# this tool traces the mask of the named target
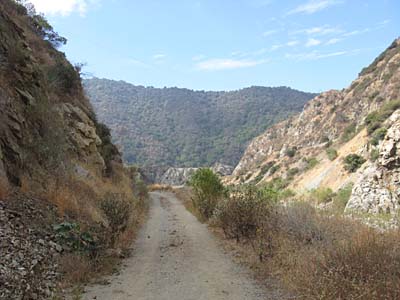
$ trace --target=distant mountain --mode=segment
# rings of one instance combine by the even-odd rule
[[[155,165],[164,165],[182,167],[195,167],[209,165],[219,162],[230,165],[234,165],[238,162],[250,140],[263,132],[272,125],[300,111],[306,102],[315,96],[315,94],[302,92],[285,87],[272,88],[268,87],[252,87],[230,92],[215,92],[195,91],[177,88],[158,88],[137,86],[121,81],[92,78],[84,81],[84,87],[101,121],[105,122],[112,130],[114,141],[121,146],[127,162],[148,166]]]

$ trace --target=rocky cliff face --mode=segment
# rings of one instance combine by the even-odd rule
[[[123,168],[119,152],[111,142],[108,128],[97,122],[95,115],[83,91],[78,68],[71,65],[66,59],[64,54],[56,50],[57,43],[64,41],[49,26],[43,17],[30,12],[23,6],[12,0],[1,0],[0,5],[0,238],[1,242],[0,299],[37,299],[58,298],[57,282],[62,276],[59,269],[59,260],[62,254],[73,252],[71,245],[62,244],[52,226],[65,221],[76,226],[74,242],[79,243],[80,228],[84,228],[93,239],[85,244],[95,243],[105,249],[110,246],[110,221],[101,205],[107,195],[121,195],[120,199],[134,203],[132,175]]]
[[[371,65],[361,71],[358,78],[347,88],[341,91],[328,91],[318,96],[305,105],[301,113],[268,129],[264,134],[256,138],[251,142],[232,175],[227,181],[231,183],[251,182],[260,184],[277,177],[286,178],[290,183],[290,187],[298,191],[302,191],[320,187],[328,187],[337,190],[350,182],[358,182],[355,186],[349,207],[363,207],[367,211],[388,210],[392,211],[396,206],[393,191],[381,190],[383,185],[391,186],[397,181],[396,160],[396,122],[388,129],[385,139],[379,147],[370,143],[375,133],[369,132],[370,128],[365,129],[366,118],[383,107],[392,105],[400,99],[400,39],[396,39],[393,44],[376,59]],[[372,154],[376,155],[379,150],[379,159],[377,165],[369,161],[353,173],[345,170],[343,159],[350,154],[357,154],[368,160]],[[376,191],[369,201],[364,199],[369,188]],[[384,201],[385,205],[379,205],[380,201]],[[365,202],[374,203],[370,205]]]
[[[191,177],[199,168],[175,168],[171,167],[163,174],[159,180],[160,183],[163,184],[175,186],[179,186],[187,184]],[[232,174],[234,168],[232,166],[226,165],[220,163],[216,163],[215,165],[210,168],[215,173],[221,176],[227,176]]]
[[[84,168],[88,168],[96,176],[101,176],[106,167],[105,158],[101,150],[104,143],[97,127],[97,121],[88,100],[84,95],[78,73],[75,69],[65,58],[64,54],[57,51],[49,41],[43,39],[35,29],[31,19],[15,8],[11,1],[1,2],[0,19],[0,142],[0,175],[12,184],[20,186],[24,177],[39,181],[43,179],[53,171],[66,171],[76,169],[78,165]],[[121,160],[117,156],[110,158],[116,161]]]
[[[387,120],[386,124],[389,129],[383,141],[379,144],[377,148],[379,156],[376,162],[368,162],[367,166],[355,183],[350,199],[346,207],[346,211],[350,212],[355,210],[367,213],[395,213],[400,206],[400,110],[398,110]]]

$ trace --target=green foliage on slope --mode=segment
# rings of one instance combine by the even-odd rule
[[[316,95],[301,92],[285,87],[274,88],[254,87],[232,92],[216,92],[194,91],[186,89],[170,88],[159,89],[150,87],[136,86],[120,81],[114,81],[94,78],[85,81],[85,88],[101,121],[107,124],[112,130],[115,141],[123,147],[126,162],[144,165],[167,165],[188,167],[210,165],[219,161],[227,164],[236,165],[249,141],[263,132],[271,125],[286,118],[302,109],[304,104]]]

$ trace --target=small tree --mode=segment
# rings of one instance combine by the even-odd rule
[[[327,150],[326,148],[326,153],[329,159],[330,160],[332,161],[336,159],[338,156],[337,150],[336,150],[332,148],[328,148]]]
[[[212,215],[219,199],[224,195],[225,191],[224,187],[220,179],[211,169],[207,168],[201,168],[194,173],[189,182],[189,185],[193,187],[194,193],[194,197],[192,198],[193,204],[199,211],[202,216],[206,219],[209,219]]]
[[[358,169],[360,168],[362,164],[364,164],[366,160],[361,156],[356,154],[348,154],[344,159],[344,166],[345,170],[346,170],[353,173]]]

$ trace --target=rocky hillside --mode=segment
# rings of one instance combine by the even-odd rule
[[[96,264],[100,267],[99,251],[115,245],[117,235],[129,227],[131,206],[135,202],[132,178],[135,174],[124,169],[119,152],[112,143],[108,128],[97,121],[91,106],[82,89],[78,66],[71,65],[57,48],[67,41],[59,36],[41,15],[36,14],[33,7],[25,7],[12,0],[1,0],[0,5],[0,240],[1,263],[0,268],[0,299],[39,299],[54,298],[59,290],[59,283],[65,270],[59,268],[65,254],[75,258],[75,269],[96,249]],[[126,218],[118,221],[122,226],[116,231],[107,209],[126,203]]]
[[[184,185],[188,183],[192,176],[200,168],[177,168],[171,167],[166,170],[160,177],[161,178],[156,178],[159,183],[166,185],[175,186],[179,186]],[[221,164],[217,163],[209,169],[213,170],[212,171],[222,177],[225,176],[231,175],[233,171],[233,167],[226,165]]]
[[[367,212],[392,212],[398,205],[399,198],[398,163],[398,110],[400,106],[400,39],[396,39],[372,64],[361,71],[358,78],[347,88],[341,91],[328,91],[316,97],[305,105],[302,112],[272,127],[251,142],[229,180],[230,183],[249,182],[260,184],[276,178],[284,178],[290,188],[299,192],[326,187],[336,191],[350,183],[355,183],[348,208],[357,208]]]
[[[236,165],[250,140],[264,131],[273,124],[284,119],[293,114],[300,111],[304,104],[316,94],[301,92],[284,87],[275,88],[259,87],[253,87],[237,91],[227,92],[214,92],[194,91],[186,89],[170,88],[159,89],[150,87],[136,86],[120,81],[114,81],[94,78],[84,82],[85,89],[101,121],[109,125],[112,130],[115,142],[122,147],[125,160],[129,163],[150,166],[196,167],[203,166],[210,166],[217,162],[232,165]]]

